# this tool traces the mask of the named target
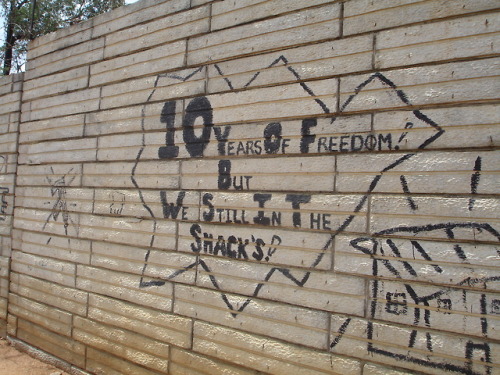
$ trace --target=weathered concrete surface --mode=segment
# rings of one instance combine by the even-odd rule
[[[499,375],[500,365],[500,240],[499,201],[500,120],[498,82],[500,55],[500,14],[497,0],[143,0],[31,42],[26,74],[0,78],[0,332],[19,350],[74,375],[290,375]]]

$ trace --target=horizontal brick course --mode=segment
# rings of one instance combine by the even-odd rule
[[[74,372],[101,374],[324,374],[361,375],[446,374],[494,375],[500,369],[497,323],[500,312],[498,246],[500,240],[498,214],[498,4],[488,0],[316,0],[312,1],[252,0],[143,0],[30,42],[28,72],[0,79],[0,331],[72,364]]]
[[[215,61],[230,57],[258,52],[276,48],[276,43],[279,43],[280,48],[293,45],[327,39],[332,39],[338,36],[339,30],[339,4],[332,4],[321,8],[301,11],[290,15],[286,15],[267,21],[241,26],[231,29],[214,32],[208,36],[201,36],[193,39],[188,45],[188,64],[199,64],[210,60]],[[242,39],[241,34],[246,36]]]
[[[344,31],[345,35],[366,32],[372,32],[375,30],[396,27],[414,23],[421,22],[488,10],[498,8],[498,6],[490,1],[486,0],[463,0],[455,1],[451,3],[445,0],[385,0],[379,1],[363,0],[361,1],[346,1],[345,6],[344,15],[345,19],[344,24]]]

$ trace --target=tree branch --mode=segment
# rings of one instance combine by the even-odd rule
[[[31,1],[29,0],[23,0],[18,4],[16,5],[16,9],[18,10],[22,8],[28,1]]]

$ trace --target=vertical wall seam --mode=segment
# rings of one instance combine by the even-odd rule
[[[465,108],[474,104],[460,102],[432,102],[433,97],[426,97],[422,105],[419,99],[412,99],[421,95],[418,90],[428,82],[425,75],[417,77],[419,85],[408,74],[408,66],[398,60],[397,66],[387,66],[384,59],[387,50],[401,51],[404,46],[386,48],[386,32],[369,30],[368,20],[363,16],[366,9],[359,9],[360,16],[355,14],[358,1],[354,0],[348,5],[347,0],[325,2],[333,9],[326,33],[331,37],[328,40],[316,38],[312,42],[302,40],[303,35],[286,34],[292,46],[287,45],[283,34],[265,29],[266,33],[261,35],[262,38],[248,35],[244,31],[265,23],[281,32],[282,25],[272,25],[273,20],[279,20],[280,14],[292,15],[289,20],[296,16],[299,11],[290,11],[288,2],[265,1],[265,7],[248,8],[260,12],[252,17],[269,17],[261,21],[249,21],[244,25],[231,26],[238,14],[237,1],[227,1],[223,3],[182,1],[183,8],[188,4],[204,12],[203,27],[206,28],[208,14],[208,31],[204,36],[186,37],[186,34],[177,35],[175,65],[169,65],[170,59],[163,56],[149,61],[149,47],[124,47],[117,59],[123,59],[123,65],[117,67],[113,58],[108,58],[105,64],[110,64],[105,68],[121,74],[120,69],[136,69],[137,66],[145,69],[127,73],[128,78],[110,76],[109,81],[99,86],[99,103],[93,101],[91,110],[79,108],[80,92],[74,94],[78,98],[70,101],[78,109],[78,117],[83,113],[83,130],[72,127],[74,123],[59,120],[60,113],[69,112],[66,108],[58,112],[60,103],[67,105],[62,93],[60,96],[54,94],[55,104],[51,100],[46,101],[56,111],[47,115],[47,124],[53,119],[58,122],[48,126],[50,134],[33,133],[33,139],[29,132],[44,121],[39,121],[40,97],[29,99],[23,104],[23,93],[20,100],[19,125],[16,140],[18,164],[15,166],[13,211],[15,207],[20,151],[20,127],[23,114],[28,122],[32,106],[35,120],[28,127],[23,127],[23,157],[42,161],[39,168],[32,165],[32,161],[24,162],[28,167],[21,173],[20,182],[26,181],[27,174],[37,175],[42,181],[47,168],[62,165],[57,163],[71,163],[82,168],[78,186],[86,194],[78,199],[85,201],[80,207],[86,207],[78,215],[78,224],[94,217],[89,213],[90,202],[88,200],[92,196],[92,214],[99,210],[99,202],[96,208],[96,195],[102,203],[113,200],[106,196],[112,189],[124,189],[127,199],[124,213],[109,215],[102,211],[103,224],[93,225],[86,232],[82,248],[75,245],[53,244],[45,247],[50,252],[57,251],[59,246],[65,250],[80,252],[74,259],[75,253],[69,258],[57,255],[33,254],[35,272],[40,280],[55,266],[48,263],[41,266],[41,261],[45,262],[45,257],[55,258],[61,262],[56,264],[75,264],[74,288],[78,294],[87,291],[78,301],[86,300],[85,308],[83,306],[64,323],[65,330],[71,320],[71,336],[78,336],[79,327],[74,324],[84,315],[90,321],[102,323],[100,317],[93,314],[90,319],[90,296],[105,295],[111,302],[108,306],[109,313],[114,313],[114,303],[125,300],[138,314],[169,315],[172,319],[184,319],[180,329],[182,331],[182,344],[179,344],[173,335],[166,339],[162,336],[162,329],[177,328],[164,321],[147,321],[152,331],[141,331],[143,325],[123,328],[130,333],[132,340],[140,335],[168,346],[161,356],[168,355],[167,371],[173,371],[176,363],[172,364],[172,354],[195,354],[193,357],[236,368],[258,367],[261,370],[265,368],[266,358],[277,366],[296,366],[304,371],[311,368],[311,363],[300,362],[310,353],[319,354],[318,365],[328,369],[328,353],[355,362],[357,374],[370,372],[372,365],[382,368],[411,367],[410,372],[422,369],[418,363],[426,360],[420,357],[409,366],[402,358],[399,362],[392,362],[391,356],[369,351],[369,345],[364,347],[367,351],[350,352],[352,343],[373,342],[379,347],[385,347],[383,335],[368,337],[369,328],[367,324],[374,318],[384,320],[389,328],[412,330],[411,320],[398,320],[388,314],[386,290],[378,289],[376,281],[391,272],[405,276],[390,282],[396,285],[401,281],[411,284],[415,280],[419,286],[422,280],[402,274],[412,268],[409,266],[412,260],[407,262],[407,267],[404,271],[402,260],[393,260],[387,256],[386,263],[373,259],[381,254],[370,248],[388,240],[380,230],[402,229],[396,226],[397,214],[419,223],[418,213],[410,215],[406,211],[397,211],[400,206],[384,208],[380,204],[383,197],[390,204],[405,195],[397,194],[397,183],[391,182],[391,176],[400,170],[406,171],[408,167],[411,171],[420,172],[412,163],[416,158],[405,158],[393,146],[404,138],[414,140],[413,134],[424,137],[427,131],[436,131],[436,127],[425,128],[425,124],[431,125],[425,113],[426,108],[432,108],[433,113],[438,113],[444,117],[445,111]],[[270,249],[275,233],[284,239],[276,253],[276,258],[260,262],[250,258],[237,259],[232,252],[203,254],[201,251],[195,254],[188,248],[195,236],[189,236],[189,226],[196,222],[203,230],[217,239],[218,234],[224,234],[217,251],[226,252],[229,234],[241,241],[242,246],[246,238],[261,237],[268,244],[262,248]],[[191,118],[195,124],[193,132],[197,132],[192,143],[205,140],[210,154],[183,155],[158,162],[158,144],[162,144],[165,135],[162,124],[166,114],[159,111],[164,101],[177,101],[177,120],[174,125],[178,125],[175,141],[180,149],[186,142],[179,129]],[[268,194],[273,199],[265,209],[281,214],[281,206],[283,209],[284,224],[281,227],[281,219],[276,225],[264,226],[257,222],[236,222],[236,209],[235,220],[204,221],[202,215],[209,205],[203,205],[203,191],[215,192],[214,207],[237,207],[240,211],[257,209],[256,192]],[[291,228],[292,219],[289,214],[298,210],[291,210],[284,197],[299,192],[315,197],[310,206],[304,204],[303,218],[306,222],[309,212],[337,215],[336,218],[345,219],[341,215],[349,216],[344,223],[330,230],[309,227],[307,224]],[[198,197],[197,220],[192,207],[189,211],[189,220],[165,220],[158,210],[161,211],[160,191],[180,194],[176,190]],[[260,131],[274,120],[283,122],[284,136],[292,139],[286,152],[267,153],[264,157],[253,151],[250,154],[248,140],[264,142],[276,134],[268,136]],[[296,132],[300,123],[307,115],[316,116],[318,125],[313,132],[317,143],[320,136],[330,139],[330,144],[346,138],[345,149],[330,146],[328,150],[325,142],[324,152],[318,147],[311,146],[311,150],[298,152],[300,146],[297,142],[305,133]],[[246,174],[264,178],[246,189],[238,189],[235,182],[226,189],[220,188],[217,180],[222,175],[216,164],[221,159],[232,159],[232,177]],[[198,116],[193,120],[193,110],[186,115],[186,107],[191,99],[206,95],[215,110],[210,115],[218,122],[211,128],[208,137],[199,135],[205,128]],[[19,197],[20,210],[18,225],[37,235],[45,234],[39,229],[43,225],[43,212],[27,203],[23,196]],[[65,151],[73,152],[71,142],[82,143],[85,152],[83,162],[76,150],[74,158],[58,160],[52,157],[32,157],[31,154],[46,152],[46,145],[59,152],[59,143]],[[116,107],[104,109],[110,96],[102,97],[109,91],[104,89],[116,83],[123,84],[121,87],[138,85],[124,90],[130,94],[124,104],[119,97],[124,93],[116,91]],[[222,146],[220,134],[215,132],[234,126],[229,138],[223,142],[241,141],[246,151],[230,154],[229,147],[221,151],[217,146]],[[244,356],[237,357],[231,351],[217,352],[233,336],[245,340],[245,347],[235,340],[228,345],[236,351],[247,349],[247,352],[264,362],[262,367],[252,358],[250,364]],[[151,270],[154,266],[158,271],[148,273],[157,284],[134,284],[140,276],[141,265],[145,267],[150,253],[145,258],[143,254],[152,249]],[[439,73],[444,75],[452,57],[437,62],[426,59],[425,63],[411,60],[414,68],[440,70]],[[441,161],[443,151],[457,151],[451,146],[440,142],[439,149],[421,153],[421,155],[437,156],[422,168]],[[87,355],[93,354],[92,344],[74,339],[84,350],[78,349],[78,355],[84,351],[84,367],[92,368],[92,360]],[[346,332],[343,342],[339,336],[339,345],[330,348],[333,336],[341,317],[345,317],[342,333]],[[133,363],[133,360],[123,354],[116,354],[114,347],[101,349],[104,356],[123,358],[124,363]],[[12,289],[21,294],[17,288],[20,272],[17,268],[13,275],[9,272],[8,278],[15,281],[9,284],[9,302]],[[395,126],[408,120],[409,115],[422,122],[414,129],[410,127],[400,128]],[[97,88],[90,89],[94,63],[88,63],[86,89],[92,91],[94,99]],[[144,27],[150,27],[148,22],[154,19],[155,25],[161,21],[157,14],[148,13],[140,21]],[[459,337],[459,333],[436,326],[430,328],[434,334],[449,334],[453,338]],[[360,27],[365,28],[358,35],[343,35],[351,30],[352,22],[361,19]],[[106,246],[108,241],[116,245],[116,253],[111,247],[109,253],[96,250],[93,254],[93,244]],[[464,81],[470,77],[468,68],[452,71],[452,78],[445,82],[452,87],[454,75],[464,74]],[[450,196],[466,202],[466,192],[454,194],[435,193],[439,197],[450,199]],[[468,144],[463,153],[475,153],[481,147],[481,151],[490,152],[483,146]],[[284,353],[288,344],[299,354],[293,359],[275,353]],[[19,244],[15,255],[29,255],[30,249],[26,243]],[[472,347],[474,366],[484,366],[478,361],[480,347]],[[135,26],[132,16],[121,19],[123,29]],[[156,181],[133,185],[130,180],[137,176]],[[154,230],[159,232],[156,242],[149,242],[149,249],[144,238],[154,237],[151,222],[154,221]],[[355,248],[352,240],[373,241],[369,246]],[[289,73],[292,65],[297,72],[303,69],[303,78],[297,77],[295,81]],[[247,75],[260,78],[255,84],[253,79],[244,88],[240,87],[240,79],[244,84]],[[392,33],[403,35],[407,26],[390,27]],[[486,60],[486,55],[455,59],[461,61]],[[418,153],[424,147],[408,143],[409,152]],[[95,267],[97,272],[79,279],[78,272],[83,274],[91,267]],[[99,53],[104,57],[108,39],[114,38],[104,34],[104,44]],[[441,241],[415,234],[414,241],[424,238],[422,242]],[[71,285],[70,271],[64,271],[65,286]],[[216,33],[211,30],[220,19],[225,29],[217,30]],[[451,229],[440,243],[452,243]],[[198,67],[193,69],[193,76],[184,73],[188,70],[190,61],[199,58],[190,65]],[[219,75],[210,60],[220,61],[221,70]],[[207,53],[200,57],[204,46],[199,43],[207,37]],[[156,93],[153,101],[143,99],[152,89]],[[194,352],[194,329],[198,329],[197,352]],[[251,245],[255,240],[250,240],[246,250],[249,256],[256,247]],[[376,130],[385,129],[384,138],[378,138],[378,151]],[[38,193],[30,193],[35,199],[50,195],[48,190],[39,196]],[[96,166],[96,183],[87,182],[92,179],[91,171]],[[166,44],[155,46],[162,53],[170,47]],[[325,250],[323,238],[330,237],[331,245]],[[484,236],[488,234],[485,229],[480,233],[475,229],[471,235]],[[404,242],[413,233],[406,237],[401,235],[394,236],[399,242]],[[290,62],[287,73],[286,66],[280,66],[280,58]],[[317,263],[307,261],[321,251],[321,258],[317,258]],[[299,31],[307,34],[310,30],[321,30],[318,28],[305,27]],[[269,10],[277,2],[276,15],[270,15]],[[135,51],[146,52],[137,62]],[[118,312],[117,314],[125,318],[131,318],[128,312]],[[481,177],[481,184],[488,182],[487,172]],[[338,15],[338,39],[331,38],[332,33],[337,32],[337,15]],[[460,125],[460,132],[470,129],[472,126]],[[405,257],[411,253],[411,248],[401,250]],[[36,300],[43,305],[50,305],[50,300]],[[464,340],[475,337],[466,330]],[[34,222],[42,223],[33,229],[27,226]],[[325,326],[327,330],[325,351],[323,344]],[[14,228],[14,210],[12,215],[11,239]],[[11,309],[16,306],[16,295],[13,295]],[[332,285],[336,281],[345,282],[345,286]],[[208,40],[222,35],[226,40]],[[17,322],[17,316],[8,315],[8,319]],[[489,97],[478,97],[489,105]],[[377,64],[383,67],[383,72],[376,72]],[[88,332],[90,340],[99,333]],[[264,346],[269,344],[275,348],[265,351]],[[35,184],[30,180],[23,184],[30,187]],[[60,218],[56,232],[59,233],[62,226]],[[466,370],[467,362],[472,358],[462,358]],[[452,222],[459,216],[448,214]],[[403,304],[393,303],[394,311]],[[290,29],[300,27],[291,21]],[[265,345],[251,343],[262,339]],[[341,102],[341,90],[346,98],[344,103]],[[183,226],[185,237],[181,237],[180,227]],[[491,61],[482,65],[491,69]],[[321,112],[317,104],[329,110]],[[103,131],[94,131],[94,123]],[[370,139],[374,140],[370,147],[365,144]],[[360,149],[353,140],[361,140]],[[376,271],[371,265],[382,264]],[[221,4],[221,13],[219,17],[217,4]],[[154,90],[149,85],[156,78]],[[319,98],[326,98],[329,108]],[[421,192],[423,198],[433,193]],[[440,286],[430,281],[428,287]],[[436,309],[431,302],[430,314]],[[299,274],[303,272],[308,275],[302,279]],[[409,347],[407,356],[411,356],[412,347]],[[139,165],[140,172],[135,174],[135,168]],[[95,146],[95,156],[89,145]],[[330,261],[324,259],[330,251]],[[12,262],[12,255],[9,257],[9,270]],[[352,265],[361,259],[362,265]],[[389,354],[392,342],[387,342]],[[150,217],[143,212],[149,208]],[[175,268],[178,272],[174,275],[170,270]],[[103,153],[98,152],[103,142]],[[493,194],[485,196],[488,199],[495,197]],[[398,248],[391,249],[397,256]],[[468,290],[473,290],[474,285],[468,285]],[[98,306],[93,299],[93,310]],[[301,326],[301,331],[294,331],[297,326]],[[109,22],[118,22],[117,19],[108,19]],[[397,345],[400,349],[404,347],[399,341]],[[165,226],[172,229],[166,234]],[[154,3],[164,6],[161,0]],[[274,41],[267,39],[278,35]],[[420,258],[415,263],[424,264]],[[386,282],[384,288],[389,289],[389,283]],[[98,30],[91,30],[92,37]],[[422,112],[413,109],[423,107]],[[65,129],[71,129],[71,137]],[[39,241],[26,238],[36,244]],[[168,307],[168,299],[171,298],[171,306]],[[273,62],[282,52],[284,55]],[[199,170],[202,177],[194,174]],[[78,61],[80,67],[86,62]],[[108,182],[116,176],[117,181]],[[157,85],[160,76],[162,85]],[[455,113],[450,118],[459,118]],[[91,248],[87,259],[88,245]],[[473,210],[481,209],[477,204]],[[464,239],[470,245],[472,240]],[[217,13],[215,21],[212,13]],[[174,89],[170,90],[170,80]],[[131,216],[138,220],[128,220]],[[114,321],[119,326],[119,318]],[[131,20],[128,26],[124,21]],[[337,90],[335,103],[334,90]],[[13,264],[17,267],[23,262]],[[132,248],[131,256],[127,251]],[[419,254],[425,254],[424,248]],[[62,277],[60,273],[53,277]],[[154,64],[150,71],[149,64]],[[236,362],[235,357],[243,362]],[[331,371],[337,370],[332,365]],[[298,163],[301,169],[297,172]],[[183,279],[176,277],[182,274]],[[316,103],[310,101],[317,98]],[[78,235],[73,238],[80,240]],[[311,18],[317,15],[313,12]],[[85,78],[80,83],[85,84]],[[407,319],[402,316],[397,319]],[[53,78],[48,74],[45,77]]]
[[[326,345],[326,350],[330,355],[332,354],[330,350],[331,333],[332,331],[332,314],[331,312],[327,312],[328,316],[327,317],[327,326]]]
[[[18,172],[20,153],[19,154],[20,138],[20,132],[22,120],[22,116],[24,97],[24,77],[25,73],[21,73],[20,75],[12,75],[12,93],[15,86],[14,80],[19,77],[18,83],[20,92],[18,116],[15,141],[16,147],[15,156],[16,154],[16,160],[12,196],[13,194],[12,203],[12,211],[11,222],[9,231],[10,243],[10,247],[8,263],[8,268],[7,279],[8,283],[7,292],[6,317],[6,322],[7,336],[9,336],[8,332],[9,330],[9,321],[8,317],[12,314],[9,312],[10,298],[13,293],[11,280],[12,270],[12,262],[13,244],[14,240],[12,234],[15,229],[14,225],[15,221],[16,193],[18,182]],[[18,323],[17,315],[11,315],[15,317],[15,334],[17,337]],[[9,113],[9,133],[10,131],[12,113]]]
[[[344,28],[344,10],[345,2],[343,1],[341,1],[339,5],[340,5],[340,8],[339,13],[340,11],[339,20],[339,38],[342,39],[344,35],[343,36],[344,32],[343,30]]]
[[[377,69],[376,62],[377,40],[377,33],[374,33],[373,35],[372,48],[372,69],[375,70]]]
[[[87,74],[87,79],[86,88],[90,88],[90,84],[91,70],[91,64],[88,65]]]
[[[208,4],[209,8],[209,26],[208,31],[209,29],[209,34],[213,32],[212,27],[213,7],[213,3],[209,3],[211,4]]]

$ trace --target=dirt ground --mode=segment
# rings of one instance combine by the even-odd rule
[[[7,341],[3,339],[0,339],[0,375],[68,375],[67,373],[50,365],[33,358],[9,345]]]

